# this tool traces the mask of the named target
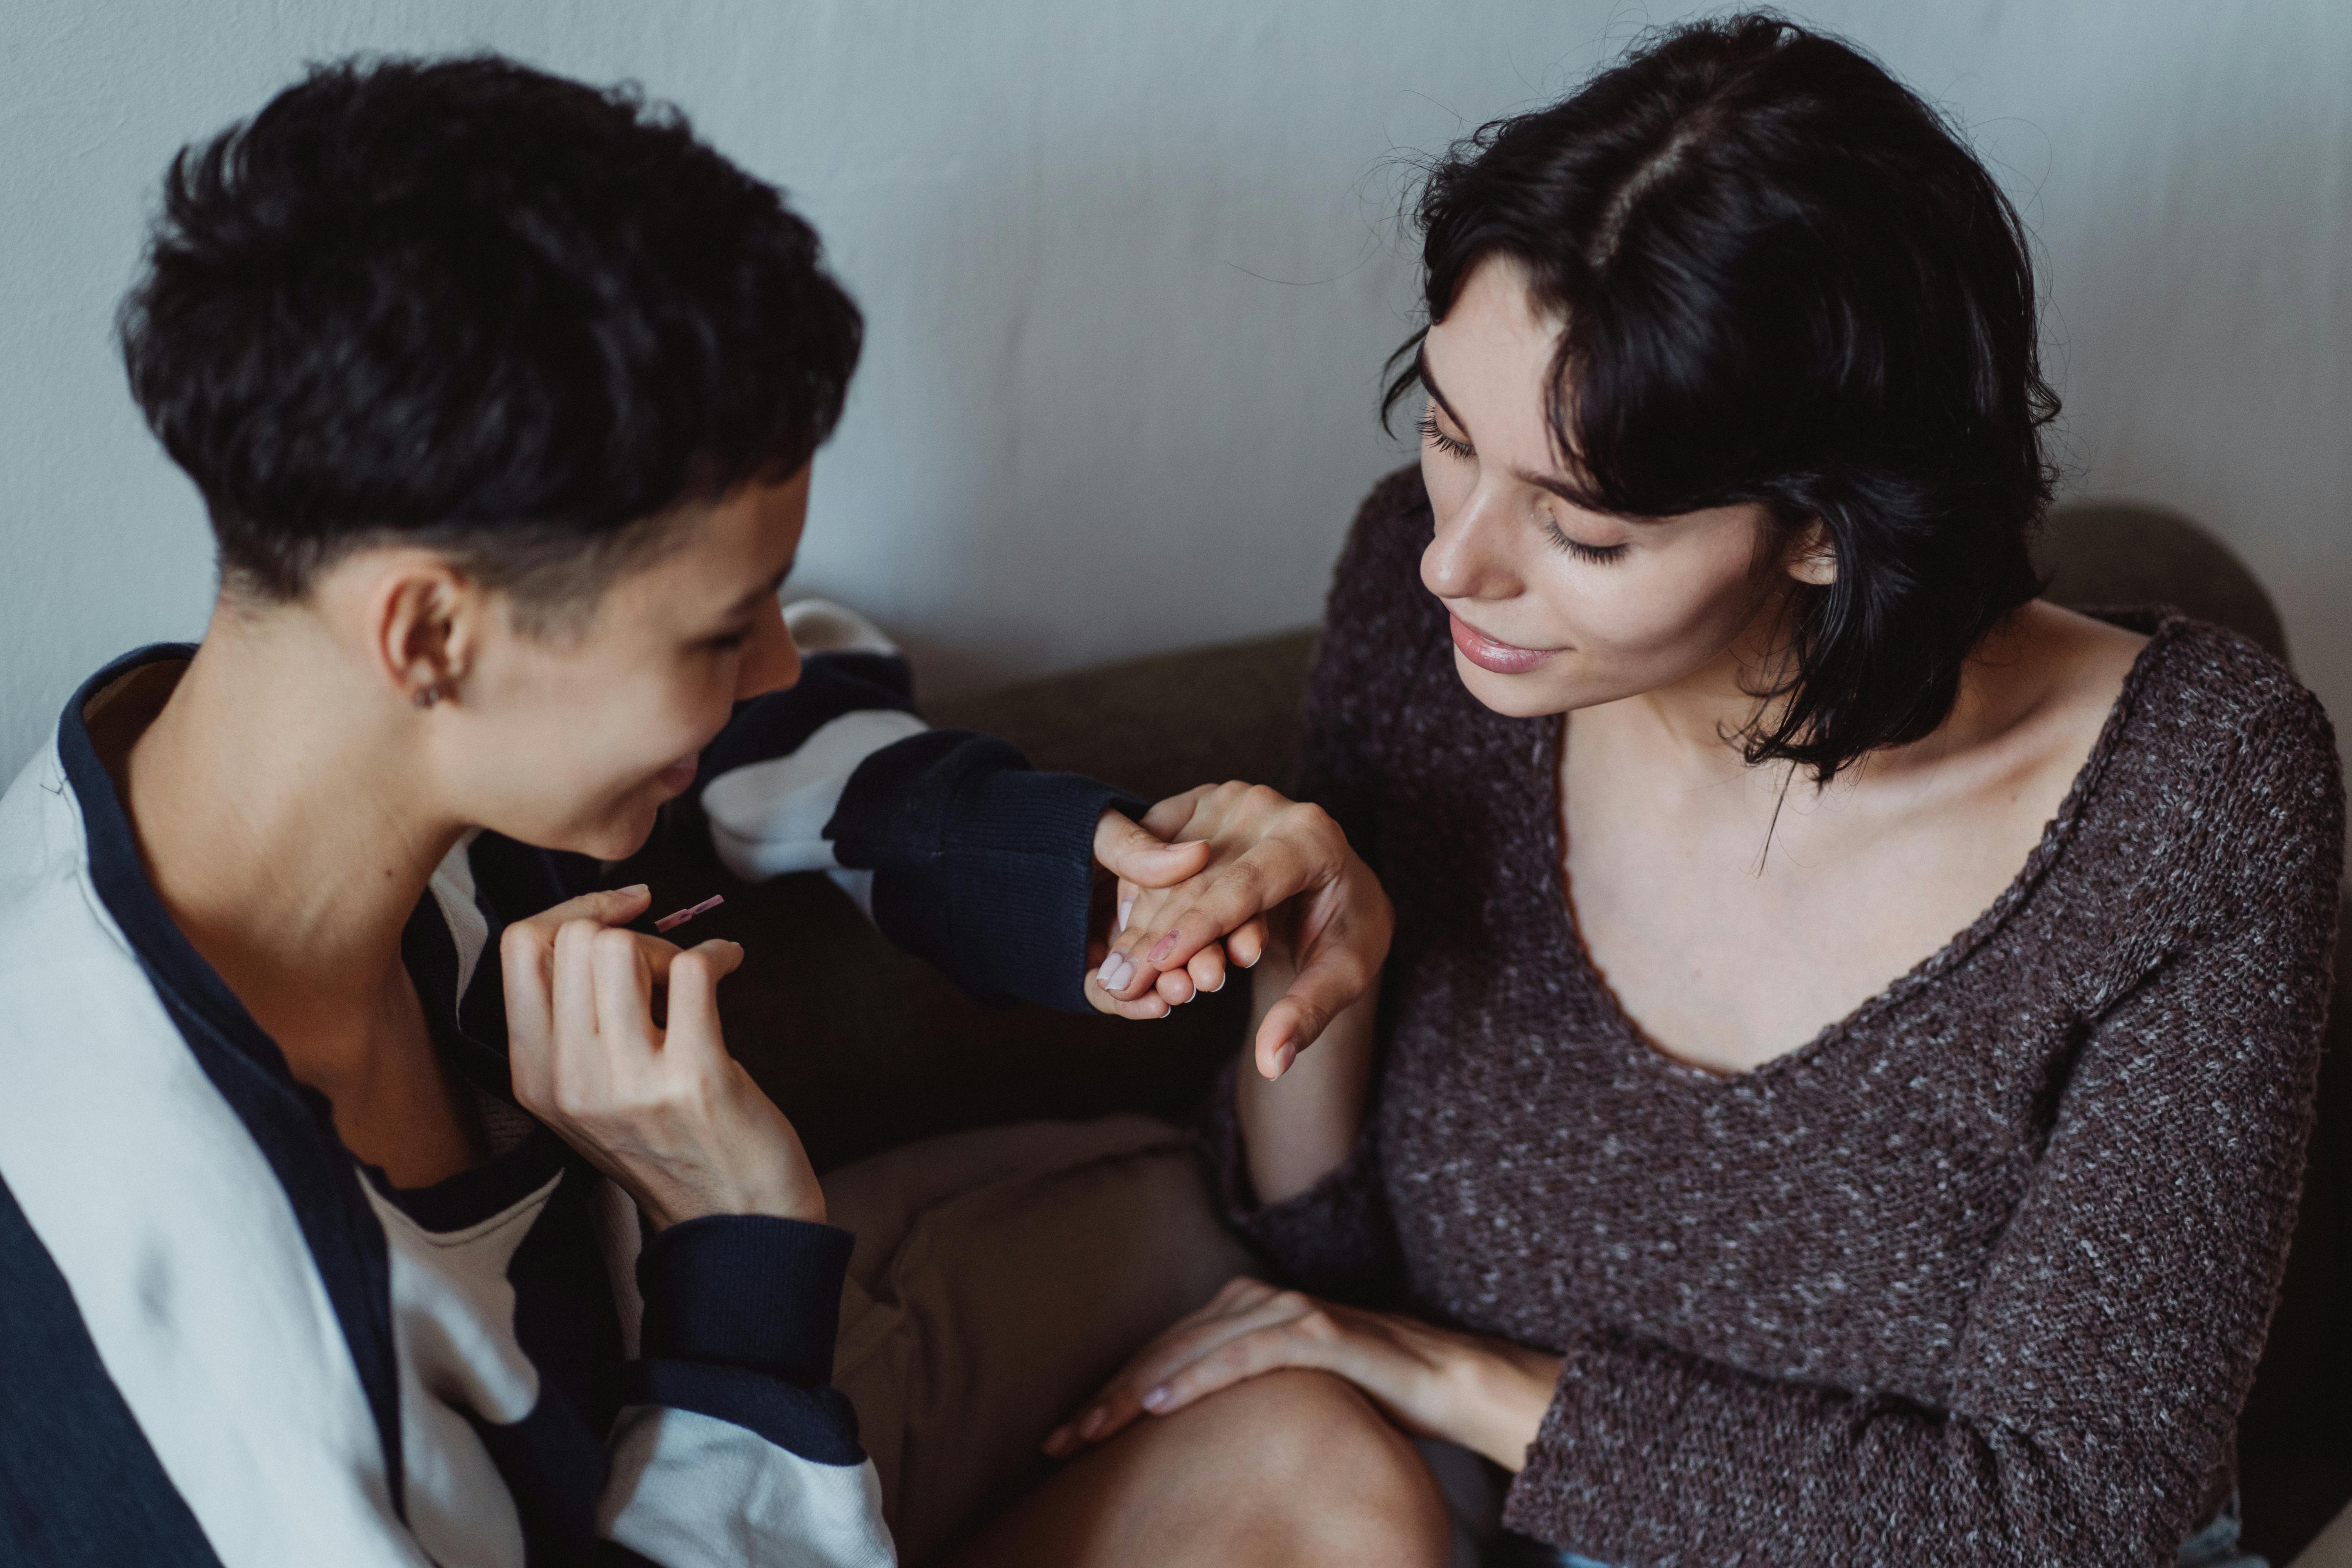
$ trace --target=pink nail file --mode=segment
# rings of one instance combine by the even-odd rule
[[[660,918],[655,921],[656,932],[666,933],[724,903],[723,895],[714,895],[701,902],[677,910]]]

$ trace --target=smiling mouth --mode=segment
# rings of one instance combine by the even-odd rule
[[[1488,671],[1503,674],[1524,674],[1536,668],[1564,650],[1527,648],[1503,643],[1486,636],[1449,610],[1449,627],[1454,646],[1469,661]]]

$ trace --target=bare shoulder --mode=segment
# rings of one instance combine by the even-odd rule
[[[2087,721],[2094,731],[2104,724],[2150,637],[2146,635],[2037,599],[2019,610],[2003,638],[2013,650],[2029,706],[2054,719],[2062,715],[2074,725]]]
[[[2023,606],[1984,639],[1968,661],[1958,702],[1939,738],[1919,759],[1948,771],[1947,783],[1961,790],[2010,803],[2037,832],[2096,745],[2149,638],[2144,635],[2037,600]]]

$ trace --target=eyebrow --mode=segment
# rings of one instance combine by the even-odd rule
[[[1415,353],[1415,374],[1423,388],[1454,425],[1467,434],[1467,425],[1437,384],[1430,372],[1423,349]],[[1584,506],[1584,501],[1570,481],[1553,476],[1543,475],[1515,468],[1511,471],[1514,478],[1546,490],[1574,505]]]
[[[779,593],[783,583],[789,576],[797,561],[796,552],[794,558],[791,561],[765,584],[751,589],[727,608],[720,618],[729,619],[749,612],[760,603],[763,595],[772,597]]]

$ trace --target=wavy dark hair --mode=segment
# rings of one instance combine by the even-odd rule
[[[1951,711],[1964,659],[1988,631],[2040,591],[2028,547],[2055,484],[2042,437],[2059,405],[2040,370],[2034,283],[2025,232],[2012,205],[1951,125],[1854,47],[1768,14],[1746,14],[1665,29],[1557,106],[1486,125],[1433,169],[1414,213],[1423,241],[1426,321],[1442,321],[1480,261],[1505,255],[1524,267],[1537,302],[1563,317],[1548,417],[1583,506],[1636,519],[1732,504],[1759,503],[1783,531],[1820,520],[1837,552],[1834,583],[1798,589],[1786,661],[1740,741],[1750,763],[1786,759],[1825,783],[1864,753],[1929,734]],[[1419,384],[1423,328],[1392,358],[1383,419]]]
[[[248,120],[173,158],[141,277],[122,306],[118,328],[131,387],[153,431],[208,502],[226,589],[275,602],[299,597],[320,569],[356,545],[396,537],[444,548],[517,601],[537,626],[592,604],[617,570],[659,546],[676,506],[795,471],[835,426],[859,353],[863,323],[855,304],[823,268],[818,237],[778,194],[698,140],[682,116],[626,89],[595,89],[489,55],[442,59],[354,58],[315,68]]]

